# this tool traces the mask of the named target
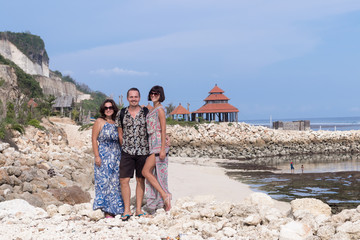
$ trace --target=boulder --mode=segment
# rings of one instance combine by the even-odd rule
[[[12,218],[16,218],[25,217],[32,219],[46,218],[48,216],[46,212],[46,211],[41,208],[35,207],[30,204],[26,201],[22,199],[16,199],[12,200],[3,202],[0,203],[0,216],[2,211],[6,213],[8,217]]]
[[[320,200],[312,198],[304,198],[300,199],[296,199],[292,201],[291,202],[291,212],[295,218],[303,214],[303,212],[307,212],[310,213],[316,217],[317,216],[322,214],[328,216],[332,215],[331,214],[331,210],[330,206],[324,203]]]
[[[89,202],[91,199],[90,195],[88,192],[84,192],[79,186],[70,186],[72,187],[68,187],[53,189],[48,189],[48,193],[49,191],[55,198],[61,202],[66,203],[72,205],[76,204]]]
[[[280,227],[280,235],[279,239],[282,240],[302,240],[307,238],[308,237],[312,236],[313,233],[310,227],[300,222],[292,221]]]

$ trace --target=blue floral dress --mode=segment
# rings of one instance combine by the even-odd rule
[[[100,132],[97,140],[99,144],[98,147],[101,160],[101,166],[94,165],[95,183],[95,197],[93,206],[93,210],[100,209],[104,212],[109,213],[115,215],[122,214],[124,211],[123,200],[121,194],[120,184],[119,179],[119,169],[121,153],[121,150],[119,142],[117,127],[113,124],[106,122]]]

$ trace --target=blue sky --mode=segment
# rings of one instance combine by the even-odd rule
[[[166,95],[165,105],[171,103],[186,106],[189,102],[191,111],[195,111],[203,105],[208,93],[216,84],[225,91],[230,103],[239,109],[239,119],[267,119],[271,115],[273,119],[290,118],[360,116],[360,50],[360,0],[304,0],[300,1],[276,0],[254,0],[250,1],[234,0],[197,0],[117,1],[113,0],[103,1],[47,1],[43,0],[25,1],[0,1],[0,31],[30,32],[41,37],[45,42],[50,61],[50,68],[72,76],[76,81],[87,84],[92,90],[99,90],[118,99],[119,95],[126,95],[127,89],[134,86],[139,88],[142,94],[141,104],[148,104],[146,97],[149,90],[153,85],[163,85]]]

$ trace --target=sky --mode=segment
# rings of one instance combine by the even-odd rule
[[[159,85],[164,87],[166,98],[164,105],[172,104],[176,106],[180,103],[185,107],[190,103],[190,111],[194,111],[201,107],[215,84],[224,90],[230,104],[239,109],[238,120],[268,119],[270,115],[273,119],[325,117],[341,117],[360,116],[360,19],[360,0],[247,0],[121,0],[94,1],[76,0],[49,1],[45,0],[0,0],[0,31],[24,32],[28,31],[43,38],[50,61],[50,69],[59,71],[90,87],[93,91],[100,91],[117,100],[122,94],[126,103],[126,91],[132,87],[140,88],[142,104],[148,105],[147,94],[152,86]]]

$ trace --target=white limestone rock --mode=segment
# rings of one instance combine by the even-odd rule
[[[235,229],[229,227],[225,227],[223,230],[223,234],[228,237],[234,237],[237,232]]]
[[[261,219],[262,220],[259,214],[253,214],[244,219],[244,223],[248,225],[252,225],[255,226],[261,223]]]
[[[254,205],[260,207],[261,207],[265,206],[270,207],[274,206],[274,200],[269,196],[264,193],[252,193],[250,196],[245,199],[249,204]]]
[[[335,227],[329,224],[325,225],[324,225],[320,227],[319,228],[317,231],[317,236],[324,240],[328,240],[335,235]]]
[[[91,212],[90,212],[88,216],[91,220],[96,221],[97,221],[104,218],[104,213],[99,209]]]
[[[294,221],[290,222],[285,225],[281,226],[280,235],[279,239],[282,240],[301,240],[306,238],[312,235],[312,231],[311,231],[310,227],[300,222],[299,222]]]
[[[16,199],[7,201],[3,202],[0,202],[0,217],[5,212],[8,216],[10,218],[26,218],[35,219],[46,218],[48,215],[46,211],[41,208],[35,207],[31,205],[26,201],[21,199]]]
[[[331,208],[320,200],[312,198],[303,198],[301,199],[296,199],[292,201],[291,202],[291,212],[294,216],[295,218],[299,217],[305,213],[303,212],[307,212],[310,213],[316,217],[317,216],[322,214],[326,216],[330,216],[331,214]]]
[[[58,212],[62,215],[69,215],[71,214],[73,210],[71,205],[67,204],[64,204],[58,207]]]
[[[46,208],[46,210],[50,217],[52,217],[56,214],[58,213],[58,209],[56,205],[52,204],[50,206],[49,204]]]

